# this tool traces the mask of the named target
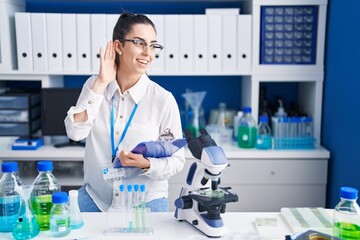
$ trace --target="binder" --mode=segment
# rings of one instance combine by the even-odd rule
[[[166,46],[164,50],[165,56],[165,71],[168,72],[178,72],[179,70],[179,15],[171,14],[167,14],[169,15],[165,15],[164,22],[165,20],[165,46]]]
[[[222,67],[223,72],[235,72],[237,67],[237,22],[238,20],[237,15],[222,15],[222,45],[223,49],[222,60]]]
[[[251,73],[249,72],[251,72],[252,52],[251,53],[252,45],[252,16],[250,15],[238,15],[238,35],[237,39],[238,47],[238,66],[237,68],[239,72]]]
[[[154,24],[156,28],[157,36],[157,42],[162,45],[166,44],[165,43],[164,36],[164,15],[158,14],[151,14],[146,16],[150,17],[149,18]],[[148,71],[150,73],[159,72],[163,72],[164,68],[165,50],[162,50],[159,55],[155,55],[154,59]],[[165,48],[167,47],[166,45]]]
[[[113,31],[116,24],[119,18],[119,15],[117,14],[106,14],[106,38],[105,42],[109,42],[109,41],[113,40]]]
[[[48,53],[48,70],[51,71],[58,71],[58,72],[62,71],[63,67],[62,44],[62,39],[61,14],[57,13],[50,13],[46,14],[47,37]]]
[[[208,42],[207,21],[207,16],[205,15],[194,15],[194,71],[197,72],[205,72],[207,71],[208,59]]]
[[[30,13],[20,12],[16,12],[15,15],[15,24],[17,51],[18,69],[21,71],[32,71],[33,69],[33,60],[32,39],[31,22]]]
[[[100,48],[102,48],[104,53],[105,53],[106,45],[106,15],[104,14],[91,14],[91,53],[92,71],[94,72],[98,72],[100,67]]]
[[[76,39],[77,33],[76,14],[62,14],[62,30],[63,52],[63,67],[64,71],[77,71],[77,41]]]
[[[47,43],[46,36],[47,38],[46,29],[46,17],[45,13],[32,13],[30,14],[31,20],[32,39],[33,59],[33,67],[34,71],[47,71],[48,62],[47,55],[48,57],[47,48]]]
[[[180,15],[179,18],[179,39],[180,45],[179,43],[180,53],[180,71],[188,72],[192,72],[194,68],[194,28],[193,15],[189,15],[185,14],[187,15]]]
[[[211,72],[221,72],[222,70],[222,50],[223,52],[222,45],[222,15],[207,15],[208,21],[208,45],[209,43],[208,50],[208,71]]]
[[[90,72],[91,70],[91,43],[90,22],[90,14],[77,14],[76,16],[77,34],[76,38],[77,40],[77,53],[78,63],[77,61],[78,70],[82,72]]]

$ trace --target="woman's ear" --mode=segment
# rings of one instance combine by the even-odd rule
[[[122,47],[123,47],[120,41],[116,40],[114,42],[114,47],[116,52],[120,55],[122,54]]]

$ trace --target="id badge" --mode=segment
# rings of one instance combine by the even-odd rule
[[[120,181],[122,179],[126,177],[125,169],[123,168],[114,168],[113,165],[107,165],[109,166],[105,166],[101,169],[103,178],[105,181],[110,182]]]

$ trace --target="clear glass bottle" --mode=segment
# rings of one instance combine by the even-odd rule
[[[243,116],[241,117],[238,129],[238,146],[241,148],[254,148],[255,146],[256,140],[256,136],[257,128],[256,123],[251,114],[251,107],[244,107],[243,110]]]
[[[238,141],[238,128],[240,124],[240,120],[243,115],[243,112],[242,111],[238,111],[237,113],[238,114],[234,116],[233,124],[234,126],[233,137],[236,142]]]
[[[84,226],[84,222],[82,218],[78,203],[78,190],[71,190],[69,191],[70,205],[71,224],[71,228],[74,229],[78,229]]]
[[[268,124],[268,120],[269,122],[268,116],[260,116],[259,121],[259,125],[257,131],[256,148],[259,149],[271,149],[272,147],[272,138],[270,126]]]
[[[224,128],[226,127],[228,123],[228,119],[226,117],[226,103],[222,102],[220,102],[219,105],[218,113],[217,124],[219,127]]]
[[[358,190],[354,188],[350,187],[341,187],[340,192],[340,202],[335,206],[333,218],[334,220],[333,229],[333,235],[340,238],[345,240],[356,239],[360,239],[360,210],[359,206],[356,201],[358,197]]]
[[[56,192],[52,194],[52,201],[53,205],[50,212],[50,234],[55,237],[62,237],[68,235],[71,231],[71,219],[69,206],[68,201],[68,194],[65,192]]]
[[[11,232],[16,221],[17,221],[21,204],[21,199],[19,194],[16,190],[17,187],[22,187],[23,183],[17,174],[18,166],[16,162],[3,162],[2,165],[2,169],[3,175],[0,180],[0,232]]]
[[[39,173],[33,183],[34,188],[31,194],[31,202],[32,208],[41,231],[49,230],[50,226],[50,211],[52,207],[52,193],[60,191],[61,188],[59,183],[52,173],[53,167],[53,163],[50,161],[39,161],[37,164],[37,169]]]

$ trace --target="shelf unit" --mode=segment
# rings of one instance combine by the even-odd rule
[[[327,171],[327,163],[331,153],[322,147],[320,142],[321,132],[322,97],[324,76],[324,49],[327,0],[298,0],[289,2],[285,0],[233,0],[245,5],[241,12],[252,15],[252,69],[248,72],[151,72],[149,76],[238,76],[241,81],[242,93],[239,97],[242,106],[252,106],[254,119],[258,119],[259,93],[261,83],[280,83],[284,82],[297,83],[299,87],[298,98],[301,109],[311,115],[314,120],[314,137],[318,139],[319,148],[312,150],[279,150],[261,151],[253,149],[240,149],[235,146],[224,147],[227,156],[232,165],[229,176],[224,172],[225,183],[229,183],[239,195],[240,202],[234,206],[229,205],[230,211],[279,211],[278,206],[285,206],[288,201],[288,207],[307,206],[325,206],[325,198]],[[312,65],[266,65],[260,64],[260,34],[261,6],[297,6],[300,5],[318,5],[318,30],[316,40],[316,63]],[[56,161],[83,161],[83,149],[78,147],[62,149],[57,149],[47,145],[35,151],[17,151],[5,150],[0,152],[0,160],[35,161],[49,159]],[[60,87],[64,86],[64,75],[87,75],[98,74],[94,72],[23,72],[13,69],[1,70],[0,81],[41,81],[41,88]],[[170,179],[170,202],[174,199],[185,180],[188,166],[194,159],[188,150],[185,157],[190,160],[186,165],[185,170]],[[66,174],[62,184],[69,185],[82,185],[82,178]],[[286,170],[295,174],[296,177],[286,174]],[[259,178],[247,180],[252,174]],[[277,171],[271,169],[273,164],[278,167]],[[256,166],[265,170],[258,171]],[[275,174],[280,171],[280,178]],[[66,177],[71,176],[70,181]],[[268,200],[272,200],[270,204]]]

